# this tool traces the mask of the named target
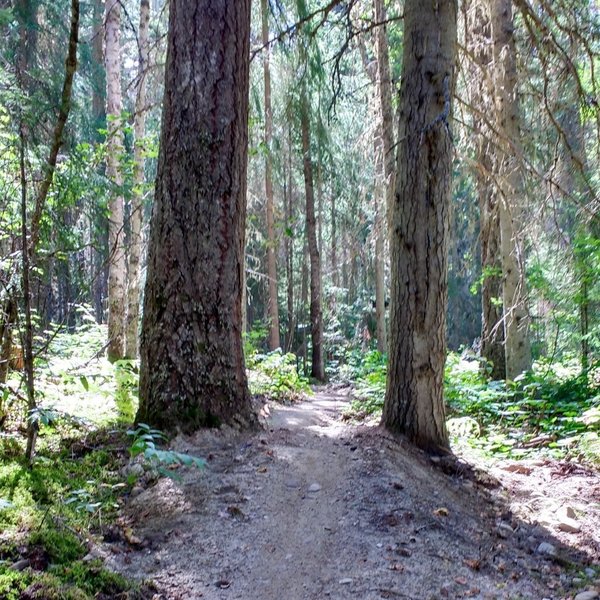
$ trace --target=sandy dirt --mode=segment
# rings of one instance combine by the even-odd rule
[[[569,533],[557,530],[554,522],[535,524],[546,508],[544,490],[565,481],[564,473],[553,480],[551,464],[533,465],[529,474],[516,472],[508,465],[499,465],[491,475],[474,476],[466,465],[434,461],[377,427],[351,426],[340,417],[349,399],[346,391],[322,387],[310,399],[292,406],[271,406],[265,431],[253,434],[242,434],[231,431],[207,431],[174,441],[175,449],[209,459],[207,469],[181,471],[182,481],[161,479],[129,500],[120,526],[129,534],[97,548],[110,567],[131,577],[153,581],[156,590],[151,597],[158,599],[253,600],[373,599],[388,598],[433,599],[448,598],[514,599],[573,598],[584,589],[593,594],[599,573],[590,567],[598,557],[598,515],[600,507],[600,480],[594,472],[579,472],[580,501],[586,504],[585,518],[577,512],[582,531]],[[550,544],[554,552],[540,552],[541,543]],[[571,501],[566,483],[562,505]]]

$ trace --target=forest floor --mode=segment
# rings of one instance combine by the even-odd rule
[[[435,461],[375,426],[350,424],[342,416],[350,400],[348,389],[318,388],[314,395],[292,406],[266,405],[266,430],[252,434],[216,429],[176,439],[172,448],[208,459],[206,469],[182,469],[180,481],[162,477],[155,485],[135,488],[120,520],[120,528],[129,532],[91,550],[112,568],[129,577],[154,582],[155,599],[252,600],[374,599],[387,598],[433,599],[446,598],[526,599],[595,598],[600,590],[600,475],[571,463],[553,461],[501,462],[486,471],[471,468],[465,461]]]

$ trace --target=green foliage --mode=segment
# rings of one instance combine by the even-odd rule
[[[599,460],[600,453],[593,459],[594,450],[597,446],[597,436],[596,431],[600,430],[600,399],[598,383],[593,380],[592,372],[581,372],[575,364],[559,364],[537,363],[534,370],[523,375],[515,382],[486,381],[479,361],[465,359],[456,354],[450,354],[447,361],[445,381],[446,397],[452,417],[469,417],[479,426],[466,433],[462,432],[454,437],[468,438],[470,443],[492,454],[519,457],[541,451],[557,456],[585,454],[589,459]],[[451,419],[452,429],[456,429],[456,423]]]
[[[296,356],[290,353],[284,354],[278,349],[271,353],[263,354],[257,352],[247,357],[246,361],[250,390],[255,395],[261,395],[278,400],[294,400],[301,394],[311,392],[307,379],[299,374],[296,363]]]
[[[351,413],[360,417],[377,413],[382,410],[385,396],[387,367],[387,357],[376,351],[364,353],[354,349],[347,357],[347,363],[341,370],[341,376],[355,384],[354,398],[351,408]]]
[[[158,445],[166,440],[165,434],[143,423],[139,423],[136,428],[127,432],[133,441],[129,451],[133,459],[134,458],[141,455],[150,466],[156,467],[159,473],[170,478],[177,478],[177,473],[164,467],[176,468],[182,466],[204,468],[206,464],[205,460],[201,458],[171,450],[164,450],[157,447]]]

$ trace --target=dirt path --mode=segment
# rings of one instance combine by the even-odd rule
[[[369,599],[390,598],[432,599],[445,598],[572,598],[564,588],[573,584],[563,567],[565,551],[540,531],[510,514],[501,494],[490,492],[467,478],[445,475],[426,458],[376,428],[346,426],[339,416],[348,399],[343,393],[323,389],[303,403],[289,407],[272,407],[266,432],[252,436],[223,432],[204,432],[192,438],[177,439],[177,449],[209,458],[206,471],[186,471],[181,482],[162,479],[130,501],[127,511],[134,535],[133,544],[107,544],[108,565],[128,575],[156,582],[156,599],[257,600]],[[535,551],[544,540],[556,545],[558,558],[545,557]]]

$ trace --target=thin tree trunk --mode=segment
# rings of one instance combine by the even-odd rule
[[[394,124],[392,100],[392,84],[390,72],[387,29],[386,25],[380,25],[375,30],[375,49],[377,58],[376,87],[379,99],[382,128],[383,160],[385,179],[386,207],[387,217],[384,222],[390,222],[390,212],[394,197],[395,177],[394,167],[395,163],[394,144]],[[375,22],[384,23],[387,17],[384,0],[374,0],[374,16]]]
[[[413,443],[428,449],[448,448],[448,437],[445,422],[443,383],[446,345],[446,332],[448,236],[452,167],[452,143],[449,126],[453,88],[457,29],[457,1],[439,2],[435,0],[407,0],[405,4],[403,71],[400,99],[396,190],[392,213],[390,249],[392,266],[388,379],[382,421],[389,430],[406,435]]]
[[[24,302],[23,306],[25,319],[25,324],[22,336],[25,377],[25,384],[27,395],[27,442],[25,456],[26,461],[31,465],[39,426],[34,414],[37,405],[35,395],[33,352],[33,330],[31,314],[30,266],[31,262],[28,240],[27,213],[27,183],[25,165],[25,149],[26,139],[24,126],[22,124],[20,138],[20,172],[21,194],[21,233],[22,255],[22,286]]]
[[[502,268],[500,260],[500,234],[498,216],[498,193],[492,178],[493,164],[493,133],[482,115],[493,114],[494,94],[493,83],[487,72],[492,59],[492,45],[490,20],[486,3],[482,0],[474,0],[466,7],[467,17],[467,47],[476,64],[469,74],[471,104],[476,110],[473,117],[473,123],[476,153],[476,167],[474,175],[480,211],[480,234],[482,277],[481,293],[482,309],[481,354],[491,368],[490,375],[494,380],[506,379],[503,318],[501,301],[502,295]]]
[[[139,63],[134,120],[134,134],[135,138],[134,153],[134,188],[132,196],[130,222],[131,234],[128,269],[128,300],[126,334],[126,356],[133,359],[137,357],[138,351],[138,335],[140,292],[140,264],[142,249],[143,192],[145,179],[144,172],[145,165],[144,150],[146,103],[146,80],[149,64],[149,37],[150,7],[149,0],[140,0],[140,21],[138,33],[139,55]]]
[[[93,21],[91,47],[92,47],[92,110],[94,126],[94,141],[101,142],[103,135],[98,131],[106,127],[106,81],[104,60],[103,37],[104,15],[104,0],[94,0],[93,7]]]
[[[102,143],[104,136],[101,131],[106,129],[106,78],[103,42],[104,38],[104,0],[94,0],[93,8],[92,51],[93,66],[92,71],[92,107],[94,130],[92,139],[96,143]],[[108,267],[106,258],[108,243],[108,219],[100,210],[90,219],[90,239],[96,241],[91,250],[91,257],[93,276],[93,296],[96,319],[98,323],[104,323],[104,300],[107,295]],[[99,170],[103,172],[102,166]]]
[[[506,376],[511,380],[531,367],[531,352],[528,334],[529,324],[525,275],[525,257],[516,224],[518,220],[517,215],[524,190],[520,160],[521,152],[515,41],[511,0],[490,0],[490,14],[493,44],[493,58],[497,127],[501,135],[495,168],[500,189],[498,213],[500,233],[500,247],[503,278],[502,294],[504,314]]]
[[[303,90],[301,101],[301,120],[303,164],[306,200],[306,230],[308,247],[310,259],[310,308],[312,356],[311,376],[320,381],[325,381],[323,351],[323,330],[321,296],[321,276],[320,259],[317,236],[317,228],[315,210],[314,185],[310,135],[310,117],[308,109],[308,102],[305,89]]]
[[[377,349],[382,354],[387,353],[387,335],[385,301],[385,235],[387,230],[385,217],[386,195],[386,181],[384,167],[383,145],[380,127],[375,142],[376,177],[374,198],[375,204],[375,255],[374,259],[375,265],[375,289],[376,327]]]
[[[336,194],[334,190],[331,197],[331,256],[332,281],[335,288],[339,287],[340,283],[338,270],[337,231],[336,199]]]
[[[265,113],[265,135],[264,140],[266,149],[265,160],[265,183],[266,205],[267,237],[267,257],[268,295],[267,312],[269,327],[269,350],[275,350],[281,346],[280,340],[278,300],[278,287],[276,253],[277,242],[275,232],[274,203],[272,176],[272,141],[273,121],[271,99],[271,86],[269,32],[269,21],[268,0],[261,0],[262,24],[262,34],[263,44],[267,45],[264,51],[264,91]]]
[[[178,430],[191,431],[203,426],[217,426],[222,423],[253,424],[255,420],[246,378],[242,341],[242,295],[245,237],[250,31],[250,0],[230,2],[171,0],[165,90],[155,201],[151,223],[141,340],[140,405],[137,420],[171,431]]]
[[[123,358],[125,354],[126,294],[126,255],[125,250],[123,180],[121,162],[123,151],[121,76],[121,59],[120,36],[121,8],[120,0],[106,0],[105,33],[105,55],[107,90],[107,117],[108,121],[107,164],[106,174],[112,186],[109,204],[109,271],[108,294],[108,359],[112,362]]]
[[[285,241],[287,280],[287,302],[288,324],[288,334],[286,347],[288,352],[292,352],[296,329],[296,321],[294,309],[294,270],[293,266],[294,250],[293,219],[293,199],[294,195],[293,176],[293,166],[292,162],[293,150],[291,126],[289,130],[287,151],[288,151],[286,196],[286,232]]]

